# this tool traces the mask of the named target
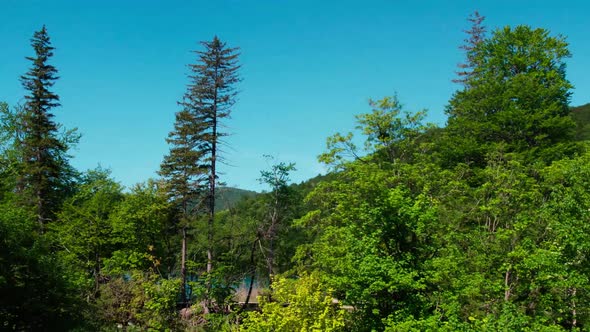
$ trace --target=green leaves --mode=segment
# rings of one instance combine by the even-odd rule
[[[327,139],[327,151],[318,157],[319,161],[338,169],[343,167],[347,161],[363,160],[367,162],[371,158],[381,161],[392,163],[402,161],[406,162],[413,159],[415,153],[419,151],[420,143],[418,139],[435,126],[428,124],[423,124],[426,114],[425,110],[413,113],[407,112],[402,112],[402,106],[397,96],[383,98],[377,101],[369,100],[369,105],[373,112],[355,116],[358,124],[356,128],[365,137],[364,148],[366,156],[356,146],[353,133],[349,133],[344,136],[338,133]]]
[[[170,331],[179,329],[176,308],[176,301],[180,284],[180,279],[165,279],[153,274],[134,270],[125,277],[116,277],[101,286],[101,296],[97,303],[100,317],[109,328],[124,326],[128,329],[135,329],[143,331]]]
[[[240,329],[244,331],[258,331],[262,332],[279,331],[318,331],[329,331],[333,332],[345,330],[347,314],[338,302],[334,303],[331,291],[324,286],[317,273],[305,274],[294,280],[278,276],[273,282],[273,290],[269,298],[263,296],[259,296],[261,312],[249,312]]]
[[[335,295],[343,301],[356,307],[360,326],[378,328],[382,325],[377,317],[384,317],[403,308],[410,312],[421,311],[420,293],[424,288],[418,268],[428,251],[429,231],[427,225],[435,222],[435,203],[418,183],[407,177],[406,170],[400,166],[382,169],[379,164],[357,162],[349,165],[346,171],[339,174],[338,180],[318,186],[308,198],[316,209],[304,217],[306,227],[316,234],[315,240],[311,245],[301,249],[300,253],[307,252],[306,256],[301,256],[301,263],[321,271],[326,284],[335,290]],[[409,185],[418,187],[411,190],[407,189]]]
[[[543,158],[544,163],[561,158],[551,153],[544,153],[544,149],[550,149],[552,145],[569,140],[573,134],[574,124],[570,117],[568,104],[572,86],[565,76],[565,58],[570,56],[565,40],[561,36],[551,37],[548,31],[524,26],[518,26],[514,28],[507,27],[496,30],[490,38],[479,43],[472,51],[476,66],[466,82],[466,88],[456,93],[451,100],[447,109],[449,120],[447,128],[460,159],[455,161],[468,161],[482,167],[485,154],[495,149],[497,144],[503,144],[508,152],[522,153],[529,161]],[[572,149],[565,149],[561,156],[567,155]],[[469,140],[473,141],[476,145],[470,145]]]
[[[421,111],[414,113],[404,112],[402,115],[402,106],[396,96],[392,97],[386,97],[377,101],[369,100],[369,104],[373,109],[371,113],[356,116],[358,124],[357,129],[361,130],[362,134],[366,136],[365,147],[366,152],[377,151],[384,152],[387,161],[392,162],[399,160],[406,160],[410,148],[420,134],[424,133],[428,126],[422,124],[426,115],[426,111]]]
[[[370,111],[356,116],[355,133],[335,134],[327,139],[327,151],[318,157],[335,171],[300,185],[288,184],[294,164],[277,163],[261,173],[261,180],[271,190],[216,214],[219,148],[226,133],[219,130],[233,109],[239,77],[238,51],[215,38],[198,51],[173,129],[167,139],[171,147],[160,168],[161,182],[150,181],[125,191],[106,171],[98,169],[74,178],[66,150],[80,138],[71,130],[60,136],[51,111],[60,104],[58,96],[50,91],[58,71],[47,62],[54,52],[45,28],[34,34],[32,67],[21,80],[28,93],[23,108],[0,104],[0,328],[16,330],[66,329],[84,312],[92,314],[84,330],[115,329],[167,331],[194,328],[260,331],[539,331],[588,330],[590,317],[590,155],[573,136],[573,124],[568,103],[572,87],[565,75],[565,61],[570,55],[565,38],[526,26],[499,28],[486,40],[481,16],[475,12],[466,46],[467,58],[456,81],[463,84],[447,105],[448,126],[442,129],[425,123],[426,111],[406,112],[396,96],[369,101]],[[263,280],[274,276],[269,292],[259,298],[261,311],[243,312],[247,305],[236,306],[233,289],[245,281]],[[205,301],[181,311],[185,326],[180,325],[178,307],[196,299]]]

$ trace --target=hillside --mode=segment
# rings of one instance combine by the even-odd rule
[[[576,133],[576,140],[590,140],[590,103],[581,106],[572,107],[572,117],[577,124]]]
[[[237,188],[229,187],[221,187],[217,189],[216,197],[217,196],[215,209],[218,211],[226,210],[234,206],[239,201],[247,197],[252,197],[257,195],[258,193],[254,191],[246,190]]]

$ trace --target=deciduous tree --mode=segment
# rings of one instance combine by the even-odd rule
[[[572,152],[576,145],[568,142],[572,136],[575,125],[569,115],[570,110],[568,105],[572,86],[565,76],[565,59],[570,56],[565,39],[560,36],[550,36],[548,30],[536,29],[526,26],[518,26],[514,28],[506,27],[495,31],[490,38],[479,43],[470,51],[477,66],[467,80],[468,88],[455,93],[446,110],[449,117],[447,131],[451,137],[454,162],[472,162],[481,166],[485,164],[485,155],[496,149],[498,144],[503,144],[505,152],[520,152],[528,159],[540,157],[546,161],[550,161]]]
[[[271,170],[266,170],[261,172],[260,182],[269,185],[271,189],[270,195],[267,204],[267,215],[259,230],[261,237],[267,244],[267,250],[266,257],[269,281],[272,277],[276,273],[275,252],[275,245],[280,229],[283,225],[289,205],[290,188],[288,187],[289,179],[289,173],[295,170],[295,164],[291,163],[288,164],[281,162],[271,166]]]

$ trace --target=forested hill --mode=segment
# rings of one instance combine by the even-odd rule
[[[590,139],[590,103],[580,106],[572,107],[571,111],[572,117],[576,123],[576,138],[581,141]]]
[[[219,187],[216,192],[216,201],[215,210],[220,211],[230,209],[237,206],[239,202],[246,201],[250,201],[251,199],[261,195],[267,194],[266,192],[260,193],[255,191],[231,187]],[[296,184],[291,184],[290,186],[293,190],[304,194],[308,193],[321,182],[334,178],[334,174],[329,174],[325,175],[318,175],[314,177]]]
[[[239,201],[245,198],[250,197],[256,196],[258,193],[254,191],[246,190],[238,188],[228,187],[221,187],[217,189],[216,194],[217,198],[215,202],[216,204],[215,209],[218,211],[226,210],[234,206]]]

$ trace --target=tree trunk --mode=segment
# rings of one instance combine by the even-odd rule
[[[256,239],[253,243],[252,245],[250,259],[250,265],[252,270],[251,275],[250,281],[246,298],[244,303],[240,309],[240,312],[244,310],[247,306],[249,303],[250,298],[252,291],[256,272],[255,259],[255,254],[256,242],[260,239]]]
[[[271,237],[269,241],[269,251],[267,259],[267,263],[269,278],[269,285],[273,284],[272,283],[272,279],[274,272],[274,239]]]
[[[572,325],[573,327],[577,327],[577,315],[575,297],[576,297],[577,289],[575,288],[573,288],[572,293],[572,299],[571,303],[572,307]]]
[[[217,130],[218,116],[217,112],[218,102],[217,100],[218,94],[217,82],[214,90],[212,125],[211,159],[211,171],[209,181],[209,213],[207,233],[207,279],[206,283],[207,301],[207,305],[211,307],[211,277],[213,256],[212,252],[213,244],[213,226],[215,215],[215,197],[216,177],[217,135]],[[218,69],[216,66],[215,71],[215,80],[217,81],[217,75]]]
[[[186,256],[187,251],[186,240],[186,226],[183,226],[182,231],[182,236],[181,259],[181,297],[182,305],[187,308],[188,304],[186,294]]]
[[[97,250],[95,253],[95,265],[94,269],[95,279],[95,286],[94,297],[98,299],[99,294],[100,280],[100,256]]]
[[[36,188],[36,202],[37,214],[39,226],[39,230],[42,235],[44,232],[44,222],[43,201],[42,184],[43,176],[40,170],[38,170]],[[37,159],[37,163],[41,164],[41,153],[40,148],[36,148]]]
[[[44,223],[43,210],[43,206],[42,195],[40,187],[40,182],[39,185],[38,189],[37,187],[36,198],[37,202],[36,203],[38,221],[40,234],[44,234]]]
[[[507,301],[509,300],[511,293],[511,286],[509,285],[510,273],[510,269],[508,269],[505,274],[505,289],[504,300]]]

